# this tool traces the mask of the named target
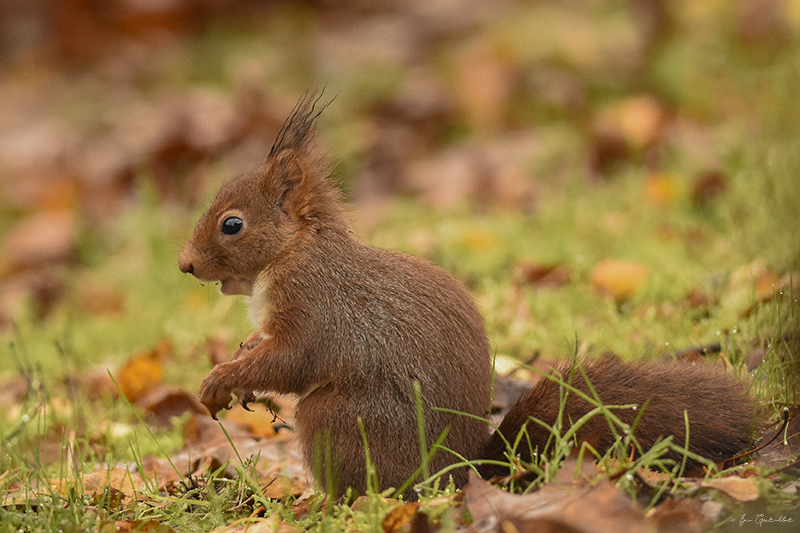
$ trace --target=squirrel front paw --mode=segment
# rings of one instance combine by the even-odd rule
[[[249,410],[248,404],[256,399],[253,391],[248,391],[232,386],[231,363],[220,363],[205,378],[200,388],[199,394],[199,398],[202,404],[206,407],[213,419],[217,420],[217,413],[225,409],[230,409],[232,400],[232,394],[236,396],[244,409]]]

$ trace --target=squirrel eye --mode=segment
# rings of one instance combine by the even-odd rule
[[[222,224],[221,230],[223,234],[228,235],[234,235],[240,232],[243,228],[243,222],[241,218],[232,216],[225,219]]]

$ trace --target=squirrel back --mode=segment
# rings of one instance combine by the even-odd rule
[[[399,487],[416,474],[421,459],[415,400],[415,381],[421,392],[427,448],[447,430],[443,449],[434,455],[428,468],[433,473],[461,460],[486,458],[502,460],[504,451],[488,428],[492,376],[491,355],[481,315],[465,288],[440,268],[424,260],[367,246],[351,235],[335,186],[327,179],[329,166],[313,149],[317,99],[303,98],[289,117],[263,165],[225,184],[197,225],[178,262],[181,270],[205,281],[220,281],[222,293],[247,295],[255,330],[229,360],[213,368],[201,385],[200,398],[213,417],[236,397],[245,408],[258,391],[297,394],[296,427],[306,464],[322,488],[342,496],[349,486],[363,493],[367,486],[366,454],[360,428],[361,423],[381,489]],[[682,443],[684,408],[690,412],[692,446],[702,455],[723,454],[739,448],[747,439],[750,410],[746,397],[730,378],[678,365],[626,365],[604,362],[587,366],[587,373],[603,402],[640,404],[652,399],[636,434],[643,445],[652,444],[659,435],[675,434]],[[524,426],[533,431],[529,416],[550,420],[558,410],[558,390],[544,380],[513,408],[499,430],[512,438]],[[567,415],[576,420],[589,406],[573,397],[567,404]],[[464,467],[449,471],[458,487],[467,482],[467,471]],[[543,450],[546,434],[533,439]],[[408,500],[417,497],[410,488],[404,494]]]

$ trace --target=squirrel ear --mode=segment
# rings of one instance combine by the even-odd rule
[[[265,176],[271,183],[274,188],[277,192],[279,197],[278,201],[282,209],[288,213],[294,211],[291,207],[293,197],[297,196],[303,187],[307,179],[306,173],[299,161],[296,154],[293,150],[287,149],[282,151],[274,157],[270,163]]]

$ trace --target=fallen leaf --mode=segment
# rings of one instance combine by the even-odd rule
[[[669,498],[650,511],[647,515],[649,519],[655,523],[658,531],[663,532],[681,533],[706,532],[712,525],[701,510],[701,502],[697,499],[679,499]]]
[[[682,299],[685,305],[691,309],[699,309],[707,312],[711,303],[715,303],[707,294],[700,290],[693,290]]]
[[[589,175],[594,178],[608,178],[615,167],[626,160],[630,157],[630,149],[621,133],[613,129],[605,127],[596,128],[593,133],[588,152],[588,157]]]
[[[125,533],[129,532],[144,533],[173,533],[175,530],[166,525],[160,523],[154,520],[145,521],[143,520],[135,520],[133,521],[114,521],[116,522],[106,521],[100,524],[99,531],[102,533]]]
[[[578,533],[646,532],[652,529],[641,508],[607,479],[590,486],[557,486],[550,484],[545,485],[537,492],[525,495],[510,494],[494,487],[471,472],[469,482],[464,489],[464,502],[473,518],[470,531],[493,532],[505,529],[509,531],[568,531]]]
[[[92,283],[87,283],[82,286],[79,300],[78,309],[84,312],[95,315],[120,315],[124,310],[124,297],[121,291],[113,287]]]
[[[758,444],[760,446],[768,441],[778,433],[777,438],[770,443],[767,447],[761,450],[749,464],[769,469],[777,469],[796,468],[800,463],[800,412],[800,406],[794,405],[785,406],[789,411],[790,420],[785,431],[782,429],[782,425],[776,425],[769,430]]]
[[[401,505],[395,508],[386,515],[381,524],[385,533],[397,533],[403,530],[403,528],[409,529],[412,520],[417,513],[419,506],[419,502],[414,502]]]
[[[273,427],[275,417],[262,403],[251,403],[248,407],[252,411],[247,411],[240,405],[235,405],[225,416],[226,419],[241,424],[249,429],[253,436],[260,437],[268,437],[273,436],[277,433]]]
[[[144,482],[138,474],[121,468],[117,468],[109,470],[101,470],[82,475],[79,482],[74,478],[59,479],[51,481],[52,488],[57,491],[66,491],[73,487],[80,485],[85,493],[97,495],[101,494],[109,489],[113,489],[119,493],[123,501],[132,501],[138,491],[142,491],[146,489]]]
[[[572,275],[570,271],[566,266],[560,265],[551,265],[531,263],[520,263],[515,270],[515,276],[519,279],[527,283],[538,287],[557,288],[567,284],[571,281]]]
[[[56,212],[43,212],[32,216],[19,223],[9,231],[4,242],[5,258],[8,266],[14,269],[39,268],[44,264],[64,261],[70,258],[74,252],[77,234],[73,218],[69,212],[58,211]]]
[[[119,395],[119,391],[109,375],[107,369],[97,369],[92,371],[87,375],[81,378],[82,389],[90,400],[95,401],[105,398],[117,398]]]
[[[482,41],[466,48],[460,55],[457,65],[457,83],[456,90],[460,106],[470,126],[475,130],[481,132],[495,132],[501,129],[509,104],[509,99],[514,86],[514,71],[511,64],[494,43]]]
[[[565,460],[553,479],[554,483],[559,483],[565,485],[584,485],[590,480],[595,478],[598,474],[598,469],[593,457],[590,453],[585,453],[582,461],[578,464],[578,456],[584,442],[590,445],[594,450],[598,448],[599,432],[594,432],[594,434],[586,435],[582,435],[579,443],[571,452],[569,457]]]
[[[285,475],[277,474],[261,486],[262,490],[265,497],[271,499],[280,500],[284,500],[290,496],[297,497],[301,495],[306,489],[307,485]]]
[[[748,353],[747,360],[747,370],[751,371],[759,367],[763,362],[767,355],[766,349],[759,347],[752,350]]]
[[[158,387],[162,380],[164,372],[164,359],[172,353],[172,344],[165,338],[155,347],[149,351],[135,356],[130,359],[116,372],[115,379],[125,397],[131,402],[135,402]]]
[[[620,104],[616,110],[616,120],[628,144],[639,150],[647,148],[655,144],[660,138],[668,115],[663,105],[653,95],[641,95],[627,99]]]
[[[220,363],[227,361],[230,357],[230,351],[228,350],[226,342],[222,339],[218,337],[215,337],[208,340],[206,344],[206,350],[208,355],[208,359],[212,366],[215,366]]]
[[[136,401],[137,406],[142,407],[150,413],[159,427],[168,428],[172,427],[172,418],[180,416],[187,412],[191,412],[197,414],[206,414],[207,412],[194,394],[190,394],[186,391],[182,389],[167,387],[160,385]]]
[[[647,269],[643,265],[633,262],[618,260],[604,260],[593,267],[590,274],[591,280],[597,291],[611,296],[618,301],[624,301],[631,297],[641,286],[647,277]]]
[[[517,401],[521,396],[530,390],[534,381],[523,379],[516,379],[503,374],[497,373],[495,379],[492,400],[491,412],[493,417],[497,416],[500,420]]]
[[[267,517],[248,520],[245,524],[241,524],[241,521],[237,521],[232,524],[213,530],[217,533],[299,533],[305,530],[300,527],[291,525],[286,522],[280,517],[279,513],[275,513]]]
[[[644,186],[645,197],[649,204],[658,208],[665,208],[670,207],[674,204],[679,192],[679,187],[675,177],[667,174],[652,174],[645,179]]]
[[[222,425],[230,438],[234,441],[254,438],[249,430],[243,425],[236,422],[230,421],[226,418],[219,421],[212,420],[207,414],[192,415],[184,426],[183,435],[187,446],[200,447],[208,447],[220,445],[228,443],[227,438],[220,427]]]
[[[739,501],[755,501],[759,496],[758,488],[752,478],[744,478],[736,476],[731,476],[727,477],[712,479],[701,483],[702,487],[715,489],[725,493],[730,496]]]
[[[722,171],[714,169],[705,171],[696,177],[691,189],[691,199],[694,206],[698,208],[707,208],[710,204],[727,191],[728,185],[727,186],[728,178]]]
[[[785,282],[780,278],[760,259],[734,270],[731,274],[728,288],[721,300],[721,306],[726,313],[734,313],[740,318],[745,318],[749,316],[762,304],[771,300],[780,294]]]

